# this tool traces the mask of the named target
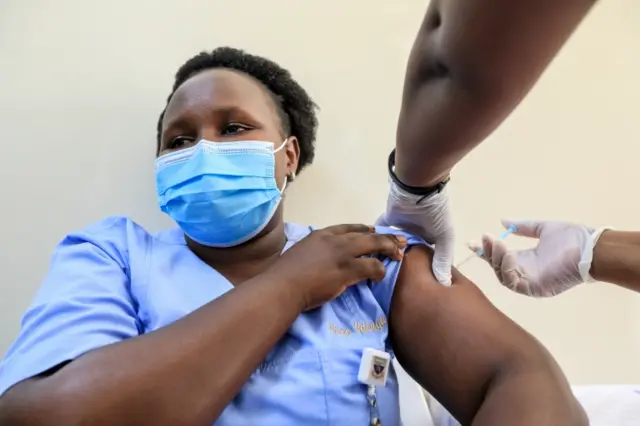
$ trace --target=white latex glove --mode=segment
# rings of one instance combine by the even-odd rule
[[[468,243],[469,248],[476,253],[482,248],[485,252],[482,256],[493,268],[500,282],[505,286],[518,293],[536,297],[550,297],[561,293],[579,284],[592,280],[589,274],[593,257],[593,250],[601,234],[607,228],[597,229],[564,222],[542,221],[506,220],[502,222],[506,229],[511,225],[516,225],[515,235],[539,239],[536,248],[521,250],[513,250],[508,248],[505,242],[490,235],[483,235],[481,243]]]
[[[412,194],[402,190],[390,179],[390,189],[385,213],[376,221],[377,225],[396,227],[423,238],[426,242],[434,244],[434,255],[432,265],[433,272],[437,280],[442,284],[451,285],[451,272],[454,255],[454,234],[452,216],[447,187],[445,186],[441,192],[426,197]]]

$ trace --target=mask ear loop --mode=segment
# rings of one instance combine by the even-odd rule
[[[293,181],[295,178],[295,171],[292,171],[290,174],[285,177],[284,185],[280,191],[281,194],[283,194],[286,188],[288,183]],[[276,149],[273,152],[274,154],[278,152],[284,148],[289,138],[285,138],[281,145]]]
[[[284,140],[278,148],[273,151],[274,154],[278,152],[283,149],[286,145],[286,141],[287,142],[289,138],[285,138]],[[275,147],[275,144],[274,145]]]

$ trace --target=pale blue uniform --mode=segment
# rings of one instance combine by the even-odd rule
[[[74,359],[89,351],[161,328],[181,318],[232,289],[232,285],[222,276],[195,256],[186,245],[183,233],[178,227],[152,235],[127,218],[116,217],[107,219],[80,232],[68,235],[56,248],[46,280],[23,319],[20,333],[0,366],[0,395],[17,382],[39,374],[63,362]],[[385,258],[387,277],[377,285],[363,282],[348,289],[342,296],[318,309],[300,315],[290,329],[227,407],[215,426],[267,425],[284,426],[368,425],[369,421],[366,387],[358,382],[357,377],[362,351],[366,347],[390,351],[387,319],[392,295],[400,263]],[[378,389],[378,402],[383,426],[400,426],[398,384],[394,372],[390,371],[386,387]],[[289,223],[286,227],[288,242],[285,250],[308,234],[311,228]],[[425,242],[405,233],[411,246]],[[388,228],[377,228],[380,233],[402,233]],[[216,364],[216,353],[211,353],[211,362]]]

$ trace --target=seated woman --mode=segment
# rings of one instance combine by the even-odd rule
[[[392,370],[384,387],[370,388],[357,380],[363,350],[370,348],[391,354],[464,425],[583,425],[587,422],[564,377],[549,353],[533,338],[494,308],[472,282],[455,272],[451,288],[438,284],[431,271],[431,251],[422,241],[400,231],[357,225],[341,225],[319,230],[283,221],[282,191],[296,173],[312,162],[317,121],[314,103],[288,72],[271,61],[227,47],[195,56],[180,68],[166,107],[159,119],[156,170],[159,205],[179,226],[153,235],[127,218],[110,218],[66,237],[56,249],[47,278],[23,320],[21,332],[0,367],[0,424],[7,425],[310,425],[399,425],[398,387]]]

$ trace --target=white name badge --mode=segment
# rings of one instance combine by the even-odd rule
[[[358,380],[362,383],[371,386],[385,386],[388,375],[388,371],[391,364],[391,357],[389,353],[371,348],[364,348],[358,374]]]

